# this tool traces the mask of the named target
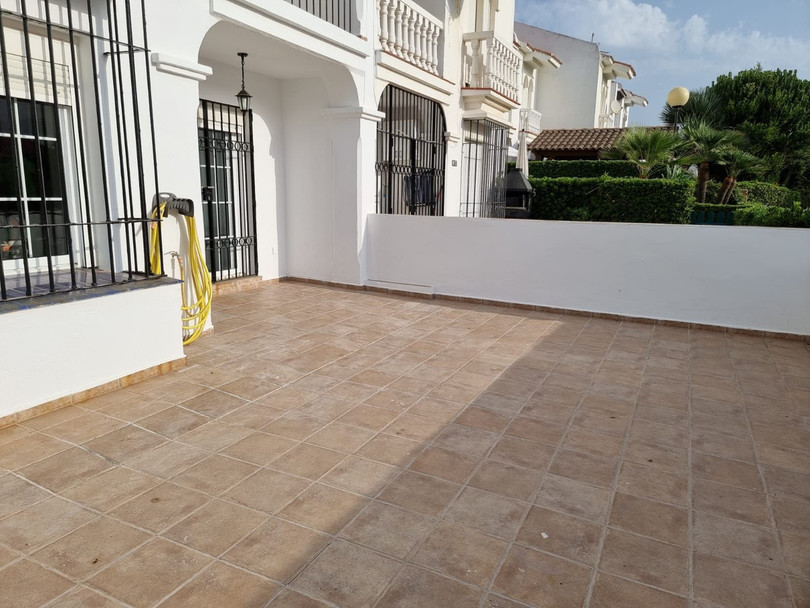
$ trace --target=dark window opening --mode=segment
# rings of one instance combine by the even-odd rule
[[[385,114],[377,129],[377,212],[391,214],[432,215],[444,215],[444,186],[446,146],[445,141],[446,126],[443,111],[438,103],[389,84],[383,92],[378,109]]]

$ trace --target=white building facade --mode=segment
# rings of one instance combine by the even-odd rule
[[[627,127],[630,107],[635,105],[647,106],[647,100],[624,89],[618,79],[629,80],[635,77],[635,71],[632,65],[616,60],[610,55],[601,51],[598,44],[574,38],[522,23],[514,23],[515,35],[527,44],[546,51],[559,58],[565,65],[559,70],[545,70],[538,74],[535,93],[538,106],[542,108],[544,129]]]
[[[555,53],[514,34],[514,2],[494,0],[341,0],[316,4],[293,0],[107,0],[34,2],[1,0],[0,171],[0,337],[20,350],[0,370],[0,383],[8,389],[0,406],[0,419],[36,406],[68,403],[183,364],[179,280],[193,237],[201,239],[213,283],[294,277],[358,286],[373,282],[366,269],[366,220],[373,213],[490,217],[503,214],[503,182],[507,159],[521,129],[532,135],[555,116],[556,99],[542,83],[563,69]],[[153,198],[158,191],[193,200],[197,234],[191,236],[175,211],[159,224],[153,221]],[[252,107],[244,113],[236,103],[243,76]],[[595,98],[591,104],[595,123],[602,109]],[[216,326],[215,306],[206,328]]]

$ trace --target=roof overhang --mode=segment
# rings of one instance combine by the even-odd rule
[[[525,42],[516,40],[516,45],[523,56],[524,63],[530,64],[532,67],[541,68],[559,68],[562,64],[561,60],[552,53],[535,47]]]
[[[648,104],[648,100],[644,97],[627,90],[625,90],[625,97],[624,102],[626,106],[635,106],[646,107]]]
[[[610,55],[606,53],[601,53],[601,64],[603,72],[603,75],[610,79],[621,78],[631,79],[636,76],[636,72],[631,64],[616,60]]]

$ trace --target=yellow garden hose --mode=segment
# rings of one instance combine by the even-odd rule
[[[184,215],[189,247],[188,257],[190,272],[190,286],[186,284],[186,272],[184,260],[177,252],[171,254],[179,260],[180,278],[183,283],[181,312],[182,316],[183,345],[190,344],[202,334],[207,319],[210,314],[213,290],[211,276],[206,264],[204,254],[199,240],[194,216]],[[150,257],[152,272],[162,274],[160,243],[158,237],[158,225],[166,210],[166,202],[153,206],[151,217],[154,221],[151,226]],[[193,292],[196,299],[192,304],[188,303],[189,292]]]

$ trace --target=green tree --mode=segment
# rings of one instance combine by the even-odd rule
[[[684,139],[685,154],[680,160],[685,164],[694,164],[698,165],[697,188],[697,199],[700,204],[705,203],[706,193],[711,163],[723,164],[724,155],[730,148],[742,146],[745,138],[740,132],[716,129],[701,120],[687,122],[681,132]]]
[[[795,70],[764,70],[758,65],[755,69],[744,70],[733,76],[730,74],[718,77],[707,90],[719,98],[722,126],[739,130],[747,136],[749,143],[746,150],[762,159],[769,168],[766,179],[787,187],[807,187],[810,180],[810,81],[798,78]],[[810,195],[810,191],[806,191],[805,196]]]
[[[760,159],[755,156],[737,148],[731,148],[723,152],[721,162],[724,166],[727,174],[721,186],[718,196],[717,204],[728,204],[737,182],[737,178],[742,174],[758,175],[765,167],[764,163]]]
[[[640,178],[647,179],[650,175],[666,166],[676,154],[682,142],[678,134],[670,130],[641,127],[635,127],[626,131],[616,143],[614,148],[602,155],[606,158],[625,158],[636,166]]]
[[[711,89],[703,88],[690,91],[690,96],[687,104],[678,111],[678,120],[679,124],[697,120],[702,120],[711,126],[719,128],[723,126],[723,119],[721,98]],[[658,118],[666,125],[674,125],[676,110],[666,102]]]

